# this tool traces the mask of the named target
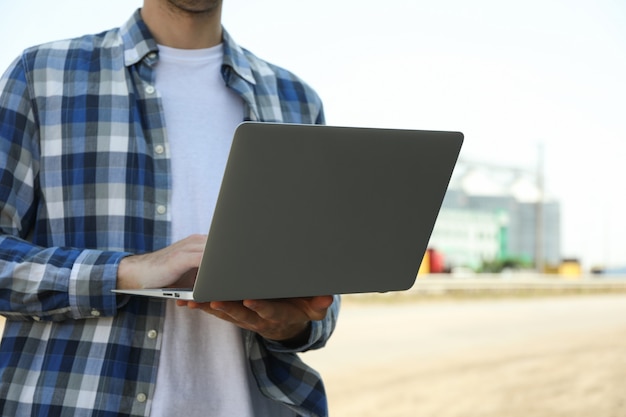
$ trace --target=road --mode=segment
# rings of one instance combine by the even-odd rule
[[[388,303],[363,304],[346,299],[335,334],[325,349],[304,354],[303,359],[319,370],[325,378],[332,417],[503,417],[626,417],[626,295],[590,295],[553,298],[507,299],[479,301]]]

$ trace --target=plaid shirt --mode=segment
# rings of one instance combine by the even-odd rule
[[[119,261],[128,254],[155,251],[171,243],[168,207],[171,196],[171,174],[163,112],[154,86],[154,67],[158,60],[157,45],[137,11],[123,27],[100,34],[47,44],[26,50],[11,66],[0,81],[0,313],[8,319],[0,348],[0,416],[148,416],[157,373],[165,302],[141,297],[120,297],[113,295]],[[240,47],[224,32],[224,81],[245,100],[246,120],[303,123],[324,123],[321,103],[315,92],[287,71],[270,65]],[[324,387],[317,373],[303,363],[295,352],[245,331],[245,349],[257,382],[263,394],[288,406],[301,416],[327,416]],[[334,327],[338,309],[338,297],[325,320],[313,323],[310,342],[297,351],[323,347]]]

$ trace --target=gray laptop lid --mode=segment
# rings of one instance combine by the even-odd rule
[[[463,141],[462,133],[244,122],[236,131],[208,239],[193,294],[196,301],[255,299],[406,290],[414,283]]]

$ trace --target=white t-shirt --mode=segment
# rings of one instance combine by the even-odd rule
[[[225,86],[220,73],[223,55],[221,45],[209,49],[195,50],[180,50],[159,46],[159,61],[156,68],[156,88],[162,98],[172,167],[172,199],[170,209],[172,225],[172,240],[177,241],[195,233],[204,234],[208,232],[232,139],[235,128],[243,119],[243,100]],[[171,417],[179,414],[188,417],[204,416],[221,417],[250,417],[254,415],[248,378],[249,372],[240,329],[201,311],[177,307],[174,301],[167,301],[161,354],[154,397],[150,417]]]

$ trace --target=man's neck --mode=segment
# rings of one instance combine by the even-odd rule
[[[176,9],[165,1],[155,0],[146,0],[140,14],[157,42],[157,43],[174,48],[185,49],[195,49],[208,48],[219,44],[222,40],[221,15],[221,5],[210,11],[194,13]]]

